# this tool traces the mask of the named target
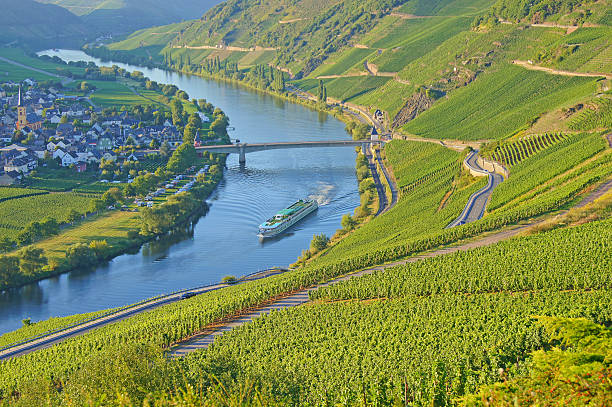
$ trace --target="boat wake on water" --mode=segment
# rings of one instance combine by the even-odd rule
[[[316,191],[308,196],[308,198],[317,202],[319,206],[324,206],[330,204],[333,200],[336,194],[336,186],[334,185],[322,182],[318,182],[317,189]]]

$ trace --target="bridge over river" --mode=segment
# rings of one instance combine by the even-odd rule
[[[232,153],[239,154],[239,163],[244,164],[246,161],[246,154],[260,151],[280,149],[306,148],[321,147],[360,147],[364,153],[368,145],[381,142],[378,140],[334,140],[332,141],[314,141],[292,142],[249,143],[239,143],[227,145],[216,145],[196,146],[196,151],[208,151],[212,153]]]

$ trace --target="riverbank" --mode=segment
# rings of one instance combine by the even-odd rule
[[[53,317],[119,307],[161,294],[197,285],[213,284],[229,273],[238,276],[254,271],[292,263],[303,249],[308,247],[313,234],[333,235],[340,226],[342,216],[359,206],[353,149],[322,149],[313,150],[284,150],[260,152],[249,156],[247,166],[239,165],[236,157],[229,156],[223,179],[208,200],[211,210],[195,224],[176,234],[145,244],[141,250],[134,249],[95,269],[79,269],[0,295],[4,311],[0,317],[0,333],[17,329],[24,318],[40,321]],[[343,140],[347,138],[343,123],[326,114],[318,114],[316,110],[294,103],[219,81],[207,80],[195,75],[188,75],[116,63],[121,69],[141,71],[154,82],[172,84],[199,100],[205,99],[224,110],[231,119],[231,138],[239,138],[244,142]],[[281,237],[260,242],[256,237],[257,225],[289,203],[303,197],[311,197],[320,201],[320,209],[313,215]],[[92,59],[78,51],[49,51],[48,55],[61,57],[68,62],[82,60],[104,66],[113,65]],[[97,234],[85,227],[72,232],[71,239],[98,238]],[[116,211],[117,218],[128,215],[124,224],[130,225],[129,213]],[[125,239],[127,229],[115,231]]]
[[[316,111],[326,113],[347,124],[356,120],[353,115],[345,113],[344,109],[351,109],[341,103],[331,104],[315,101],[311,99],[298,97],[300,96],[287,90],[283,92],[276,91],[270,88],[261,88],[245,80],[241,80],[230,77],[226,75],[210,73],[204,71],[198,72],[194,72],[190,70],[178,69],[161,64],[152,64],[148,69],[158,69],[166,71],[196,76],[229,84],[238,85],[247,89],[270,95],[289,102],[304,106]],[[131,59],[124,57],[120,54],[113,54],[113,59],[108,59],[103,55],[94,52],[89,48],[83,48],[82,51],[86,54],[92,57],[97,58],[104,62],[119,62],[131,64]],[[367,120],[373,120],[370,116]],[[364,113],[360,110],[362,115]]]
[[[142,234],[143,224],[142,212],[118,211],[101,214],[92,219],[86,219],[71,227],[65,229],[58,235],[37,242],[27,246],[27,250],[39,251],[41,257],[45,259],[47,264],[27,275],[21,274],[14,284],[2,287],[1,291],[14,290],[27,285],[79,269],[92,269],[100,266],[123,254],[136,252],[145,244],[189,225],[209,211],[205,200],[213,193],[223,176],[223,172],[216,172],[200,187],[184,193],[185,198],[184,202],[191,202],[188,212],[184,214],[185,206],[172,206],[171,210],[176,213],[166,213],[166,217],[177,217],[178,221],[172,225],[162,228],[156,233]],[[5,261],[14,258],[14,253],[9,253],[0,257]]]

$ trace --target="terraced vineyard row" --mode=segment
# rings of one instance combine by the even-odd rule
[[[30,222],[43,220],[46,217],[51,217],[62,223],[69,222],[68,216],[73,210],[81,214],[85,214],[94,198],[73,193],[54,193],[35,196],[29,196],[0,202],[0,215],[3,228],[2,235],[13,238],[17,234],[10,231],[17,231],[27,226]]]
[[[499,380],[499,370],[522,364],[532,350],[544,347],[550,338],[534,321],[533,315],[551,315],[569,317],[585,317],[598,322],[606,321],[612,314],[610,307],[612,272],[611,220],[509,241],[498,245],[424,261],[348,281],[315,292],[313,296],[325,302],[273,313],[240,327],[218,339],[206,351],[189,354],[182,366],[192,372],[209,371],[215,368],[232,372],[243,378],[257,378],[279,398],[288,398],[293,405],[320,405],[322,399],[332,405],[357,405],[357,401],[373,405],[400,405],[407,401],[413,405],[445,405],[481,384]],[[337,299],[379,299],[375,301],[326,302]],[[584,241],[596,236],[592,232],[602,232],[601,238],[584,245]],[[506,262],[500,263],[501,255],[510,255]],[[541,257],[529,256],[530,251],[541,253]]]
[[[311,299],[343,300],[350,299],[394,298],[409,295],[423,296],[447,293],[467,293],[471,294],[503,291],[512,292],[539,290],[612,289],[612,219],[572,228],[557,230],[542,234],[518,238],[466,252],[457,252],[450,255],[431,258],[349,280],[311,292]]]
[[[495,148],[488,156],[494,160],[506,165],[511,166],[515,165],[540,151],[564,140],[567,136],[560,133],[545,133],[545,134],[529,136],[515,141],[505,142]]]
[[[429,174],[422,176],[415,181],[408,185],[403,186],[401,189],[401,193],[408,193],[427,182],[437,180],[449,174],[449,173],[456,174],[458,165],[455,163],[451,163],[446,166],[439,169]]]
[[[585,317],[601,323],[612,315],[608,307],[602,306],[612,299],[609,291],[600,290],[589,292],[545,292],[516,295],[506,293],[471,295],[451,294],[421,298],[408,297],[385,301],[320,304],[272,313],[223,336],[204,352],[191,353],[180,366],[190,372],[193,382],[197,381],[201,372],[222,371],[237,375],[240,379],[255,378],[277,397],[291,400],[290,405],[320,406],[325,405],[377,405],[381,406],[404,405],[422,406],[453,405],[453,400],[483,384],[500,380],[499,371],[522,363],[532,351],[546,345],[550,339],[533,320],[533,315],[551,315],[569,317]]]
[[[509,178],[494,190],[487,210],[492,211],[502,207],[518,197],[525,194],[549,180],[567,171],[606,148],[606,142],[599,134],[581,134],[570,136],[535,155],[525,159],[513,167]]]
[[[4,187],[0,189],[0,203],[12,199],[16,199],[26,197],[39,195],[43,195],[48,193],[47,191],[43,191],[32,189],[22,188]]]
[[[570,121],[569,127],[574,130],[588,130],[604,128],[612,128],[612,99],[604,98],[599,98],[593,103],[596,105],[592,108],[586,108]]]

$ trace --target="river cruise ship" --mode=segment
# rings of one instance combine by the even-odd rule
[[[317,209],[318,207],[317,201],[313,200],[299,200],[288,207],[280,211],[275,215],[259,226],[259,231],[258,236],[262,238],[275,236],[281,233]]]

